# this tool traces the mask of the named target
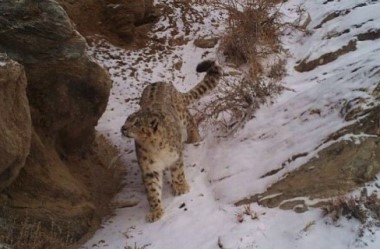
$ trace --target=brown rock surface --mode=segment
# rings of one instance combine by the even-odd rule
[[[44,248],[65,249],[72,245],[82,242],[100,226],[100,218],[110,213],[110,201],[114,194],[119,188],[121,166],[118,161],[113,165],[101,163],[115,161],[117,154],[116,150],[102,137],[97,138],[91,152],[87,154],[86,159],[78,158],[72,158],[62,161],[52,145],[41,141],[35,131],[33,134],[31,152],[24,167],[16,180],[0,197],[1,206],[0,211],[1,224],[0,229],[0,243],[11,244],[15,248]]]
[[[237,202],[236,205],[242,205],[253,202],[257,202],[268,207],[279,207],[285,209],[293,209],[296,211],[307,211],[307,206],[304,201],[294,200],[294,198],[301,197],[306,197],[312,199],[320,199],[329,198],[344,194],[360,187],[365,183],[374,179],[380,170],[380,128],[378,123],[380,112],[380,107],[376,106],[371,109],[362,111],[366,116],[349,126],[332,134],[325,142],[335,142],[318,153],[318,158],[314,158],[296,170],[288,174],[281,180],[269,187],[266,192],[251,197]],[[365,134],[370,136],[361,138],[360,142],[354,141],[338,140],[346,134]]]
[[[112,146],[104,140],[94,145],[95,127],[107,104],[111,83],[108,73],[86,54],[86,43],[84,38],[79,34],[63,9],[54,1],[29,0],[19,1],[6,0],[0,2],[0,51],[22,64],[8,63],[0,67],[0,129],[0,159],[0,177],[7,180],[4,185],[1,180],[0,185],[8,186],[0,194],[0,243],[10,244],[14,248],[65,248],[76,243],[100,224],[100,218],[109,212],[108,203],[119,186],[120,174],[114,175],[115,170],[105,163],[113,160],[118,152],[107,153]]]
[[[153,0],[106,0],[107,4],[106,13],[106,23],[109,29],[110,30],[115,33],[121,38],[126,41],[132,41],[136,35],[137,30],[139,26],[153,22],[157,17],[153,7]]]
[[[9,185],[17,176],[21,168],[24,166],[26,158],[29,153],[31,138],[31,130],[32,126],[28,101],[26,95],[26,85],[27,83],[23,66],[11,60],[7,57],[0,54],[0,191]]]
[[[218,38],[214,38],[214,37],[212,38],[199,38],[195,40],[194,41],[194,45],[197,47],[206,49],[207,48],[211,48],[215,47],[218,42]]]
[[[103,1],[93,0],[80,0],[76,1],[66,0],[58,0],[75,24],[79,32],[86,37],[87,40],[91,41],[100,37],[104,37],[110,42],[118,46],[126,46],[125,42],[139,41],[145,37],[148,30],[150,30],[150,24],[154,22],[159,15],[157,9],[153,5],[153,0],[107,0]],[[92,13],[88,15],[83,15],[83,13]]]
[[[0,42],[0,50],[4,51],[12,58],[24,64],[28,82],[27,93],[31,107],[33,124],[39,134],[43,137],[48,136],[53,139],[56,144],[63,147],[58,149],[72,150],[85,143],[91,141],[97,121],[105,109],[111,85],[111,81],[106,71],[85,54],[86,43],[83,37],[75,31],[71,22],[64,10],[55,1],[44,1],[30,0],[23,3],[15,4],[4,2],[0,7],[5,10],[3,15],[7,18],[0,19],[0,31],[2,35]]]
[[[82,57],[78,59],[61,60],[57,59],[47,60],[25,66],[28,79],[28,97],[30,101],[33,123],[38,133],[53,139],[58,149],[63,153],[69,153],[80,148],[85,149],[86,145],[91,143],[97,121],[106,108],[111,82],[109,77],[105,70],[87,57]]]
[[[0,4],[2,10],[0,14],[0,29],[1,33],[0,50],[5,50],[10,57],[18,61],[25,63],[34,63],[45,59],[61,57],[66,58],[77,58],[83,55],[85,48],[85,43],[84,38],[75,31],[73,26],[65,11],[53,1],[43,1],[29,0],[16,2],[11,0],[3,0]]]

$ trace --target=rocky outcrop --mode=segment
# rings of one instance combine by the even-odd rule
[[[53,140],[57,148],[64,154],[73,152],[85,147],[93,141],[94,129],[98,120],[105,109],[107,103],[111,82],[107,73],[101,67],[86,56],[82,56],[76,59],[54,58],[50,60],[44,60],[37,63],[29,64],[25,66],[28,79],[28,95],[32,109],[32,116],[34,125],[39,134],[46,136]]]
[[[152,24],[158,19],[159,13],[158,8],[154,7],[152,0],[106,0],[102,1],[96,0],[81,0],[77,1],[65,0],[58,0],[75,24],[80,33],[89,41],[95,40],[99,37],[103,37],[108,41],[118,46],[125,46],[127,41],[129,43],[133,42],[138,43],[147,38],[147,33],[150,29]]]
[[[28,101],[26,95],[26,85],[27,83],[23,66],[5,56],[0,54],[0,191],[9,185],[17,176],[21,168],[24,166],[26,158],[29,153],[31,138],[31,130],[32,126]]]
[[[77,58],[83,55],[85,46],[84,38],[76,33],[72,24],[65,11],[53,1],[39,1],[33,0],[19,1],[5,0],[0,3],[1,8],[0,19],[0,29],[1,33],[0,50],[6,51],[10,57],[15,59],[24,63],[34,63],[46,59],[57,58]]]
[[[155,9],[153,7],[153,0],[106,0],[107,4],[106,13],[106,23],[110,30],[120,36],[124,40],[130,41],[134,38],[139,27],[152,22],[157,18],[157,13],[155,13]]]
[[[31,227],[44,235],[51,244],[36,245],[32,246],[20,238],[14,248],[63,248],[79,240],[92,228],[95,223],[99,224],[101,213],[107,209],[107,204],[118,186],[118,180],[99,158],[104,150],[94,148],[95,127],[107,104],[111,83],[108,73],[90,58],[86,52],[86,41],[75,29],[73,24],[62,7],[52,0],[34,0],[16,1],[6,0],[0,2],[0,52],[6,53],[10,58],[21,64],[10,62],[0,64],[0,146],[0,187],[7,186],[0,195],[1,208],[0,213],[0,239],[4,233],[17,235],[22,226]],[[38,241],[46,241],[39,235],[35,235]],[[99,146],[110,146],[104,142]],[[4,227],[13,231],[4,231]]]
[[[242,205],[255,202],[267,207],[279,207],[283,209],[292,209],[298,212],[303,212],[308,209],[308,205],[315,206],[323,205],[325,201],[316,201],[308,203],[303,199],[309,198],[309,200],[330,198],[345,194],[362,186],[366,183],[375,179],[380,170],[380,129],[378,120],[380,119],[380,106],[375,106],[368,109],[359,111],[355,111],[355,117],[363,117],[352,124],[330,135],[324,142],[331,144],[319,152],[317,157],[313,158],[298,169],[289,173],[282,179],[269,187],[265,193],[259,194],[237,202],[236,205]]]
[[[24,65],[28,82],[27,92],[31,107],[33,124],[39,134],[53,139],[56,144],[66,150],[71,150],[79,147],[89,142],[93,138],[94,126],[105,109],[111,85],[111,81],[105,70],[89,58],[85,52],[86,43],[84,38],[75,30],[70,20],[63,9],[55,1],[45,1],[29,0],[15,4],[11,1],[0,4],[4,12],[3,17],[0,21],[0,31],[2,35],[0,42],[0,50],[4,51],[11,57]]]

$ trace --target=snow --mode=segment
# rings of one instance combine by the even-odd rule
[[[7,65],[7,58],[5,53],[1,53],[0,51],[0,67],[3,67]]]
[[[365,109],[378,101],[371,94],[379,82],[379,74],[374,71],[379,65],[380,44],[377,40],[357,41],[357,49],[309,72],[300,73],[294,70],[297,61],[305,59],[311,61],[326,53],[336,51],[358,35],[370,29],[378,29],[380,25],[380,5],[375,1],[332,1],[325,4],[321,1],[290,0],[281,6],[285,21],[292,21],[298,18],[294,11],[300,4],[310,15],[312,20],[308,27],[312,33],[306,35],[300,32],[291,32],[282,39],[291,56],[288,61],[287,69],[288,75],[282,80],[289,90],[284,92],[270,105],[262,106],[255,114],[255,118],[247,123],[245,127],[230,137],[218,137],[210,126],[202,126],[203,141],[198,145],[186,145],[185,154],[186,175],[191,187],[190,193],[175,198],[171,195],[168,176],[164,176],[163,200],[165,208],[165,217],[154,223],[146,223],[145,218],[148,206],[134,152],[133,141],[122,137],[119,131],[127,116],[138,108],[137,101],[142,90],[147,84],[158,81],[171,81],[180,91],[187,91],[204,76],[195,74],[195,65],[201,61],[206,50],[195,47],[192,42],[154,52],[149,48],[127,52],[103,42],[90,49],[90,53],[109,70],[114,82],[108,106],[96,129],[106,136],[123,152],[121,156],[127,168],[126,185],[114,200],[138,199],[139,203],[133,207],[116,209],[114,216],[105,220],[102,227],[82,248],[107,248],[122,249],[135,246],[152,249],[202,249],[225,248],[233,249],[264,248],[362,248],[380,248],[380,230],[376,229],[360,238],[358,236],[359,222],[352,220],[342,219],[335,223],[322,216],[320,209],[312,208],[301,214],[276,208],[270,209],[251,203],[251,209],[258,214],[258,219],[253,220],[245,214],[243,223],[238,222],[237,215],[243,213],[243,207],[234,207],[234,202],[265,191],[269,186],[314,157],[318,156],[318,152],[332,143],[323,143],[328,135],[354,122],[345,120],[345,113],[341,112],[350,102]],[[190,33],[180,32],[176,35],[191,40],[208,35],[221,35],[224,27],[214,23],[222,23],[224,14],[197,5],[196,10],[206,14],[204,24],[192,24]],[[181,10],[179,6],[172,15],[178,22],[176,27],[172,27],[168,19],[164,20],[155,27],[158,38],[166,38],[176,28],[182,29],[185,25],[181,19]],[[330,12],[351,9],[350,13],[336,18],[323,24],[321,28],[314,29]],[[340,139],[357,141],[370,135],[364,134],[348,134]],[[348,33],[326,39],[326,35],[338,33],[350,28]],[[280,168],[286,162],[285,166],[275,174],[261,178],[267,172]],[[206,58],[217,57],[214,49],[209,49]],[[182,61],[182,70],[174,70],[174,64]],[[286,161],[294,155],[304,155],[291,162]],[[317,202],[306,197],[298,197],[308,203]],[[352,8],[366,2],[367,6]],[[359,98],[364,101],[358,103],[354,102]]]

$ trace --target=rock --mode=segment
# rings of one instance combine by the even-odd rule
[[[61,60],[57,59],[47,60],[25,66],[29,84],[28,89],[28,96],[30,101],[33,123],[38,133],[51,138],[59,149],[64,153],[69,153],[76,150],[83,149],[92,142],[97,121],[105,110],[111,85],[111,81],[106,71],[93,61],[86,56],[75,60]]]
[[[75,31],[73,26],[65,11],[54,1],[39,1],[35,0],[19,1],[5,0],[0,3],[2,11],[0,14],[0,29],[1,35],[0,50],[6,51],[11,58],[24,63],[30,63],[56,57],[67,58],[78,58],[84,54],[86,44],[83,38]]]
[[[157,10],[153,8],[153,0],[107,0],[106,17],[105,17],[107,25],[111,31],[119,35],[123,39],[127,41],[132,41],[134,38],[136,30],[136,27],[141,26],[145,24],[154,22],[158,18]]]
[[[27,84],[23,66],[5,56],[0,54],[0,191],[11,184],[18,175],[21,168],[24,166],[26,158],[29,153],[31,138],[31,128],[32,126],[28,101],[26,94],[26,84]]]
[[[308,209],[307,204],[306,206],[305,201],[301,200],[292,200],[288,201],[285,201],[279,205],[279,208],[285,210],[293,210],[297,213],[302,213],[307,211]]]
[[[33,247],[37,249],[50,248],[79,248],[79,245],[71,246],[88,233],[94,232],[101,224],[101,218],[110,213],[110,208],[109,204],[115,192],[119,190],[121,177],[121,165],[117,162],[113,164],[113,171],[109,170],[108,165],[99,164],[100,160],[109,161],[115,157],[115,152],[103,153],[113,145],[103,139],[97,141],[97,146],[93,147],[94,153],[81,160],[68,160],[62,161],[53,147],[40,139],[36,132],[33,131],[31,151],[24,167],[12,185],[7,188],[8,199],[1,200],[0,217],[0,238],[6,238],[11,230],[14,236],[20,236],[7,243],[12,243],[16,241],[18,246],[13,248],[30,248],[30,236],[40,243]],[[31,231],[30,235],[24,231]],[[36,234],[32,232],[38,230]]]
[[[151,21],[151,16],[154,12],[153,4],[153,0],[106,0],[108,9],[113,9],[116,11],[112,13],[119,13],[123,12],[124,14],[130,16],[127,19],[131,18],[134,25],[137,26],[147,23]],[[117,19],[118,19],[122,17],[117,17]]]
[[[64,154],[91,143],[94,133],[94,126],[105,109],[111,85],[111,81],[106,71],[88,57],[85,51],[86,45],[85,39],[75,30],[63,8],[54,1],[27,0],[13,4],[9,1],[1,2],[0,7],[3,11],[0,15],[0,32],[2,36],[0,43],[0,50],[5,51],[13,59],[23,63],[28,81],[27,93],[31,107],[33,124],[37,131],[42,137],[49,136]]]
[[[203,48],[211,48],[215,47],[218,42],[218,38],[199,38],[195,40],[194,39],[194,44],[196,47]]]
[[[299,72],[306,72],[314,70],[318,66],[327,64],[337,59],[341,56],[356,50],[357,48],[357,44],[356,39],[352,39],[354,40],[349,41],[349,43],[343,46],[335,51],[326,53],[320,56],[319,58],[310,61],[309,62],[308,57],[300,61],[296,63],[299,63],[293,68]]]
[[[380,119],[380,106],[376,106],[360,111],[355,111],[355,115],[362,118],[357,120],[355,123],[332,134],[324,141],[326,143],[336,141],[318,153],[318,157],[314,158],[296,170],[289,173],[282,179],[271,186],[263,193],[238,201],[235,205],[242,205],[255,202],[267,207],[279,207],[285,209],[292,209],[297,212],[302,212],[308,208],[308,206],[317,207],[323,205],[323,199],[334,197],[347,193],[362,186],[367,182],[375,179],[380,170],[380,150],[379,125],[377,121]],[[358,140],[338,140],[346,134],[367,134]],[[292,198],[303,197],[311,200],[322,199],[321,201],[312,201],[310,204],[293,202]],[[355,104],[350,107],[344,109],[354,110]]]
[[[39,237],[33,239],[43,244],[33,248],[64,248],[78,241],[95,226],[100,224],[100,218],[108,208],[108,203],[117,189],[120,180],[98,157],[105,157],[104,161],[112,160],[102,153],[109,144],[104,142],[97,149],[94,145],[95,126],[106,107],[111,85],[111,80],[107,72],[86,54],[86,41],[75,29],[62,7],[52,0],[27,0],[21,1],[5,0],[0,2],[0,50],[19,63],[13,62],[0,63],[0,188],[3,192],[0,214],[0,238],[10,234],[23,234],[23,224],[33,230],[39,229]],[[17,248],[30,248],[26,237],[11,241],[19,243]]]
[[[340,115],[346,120],[344,121],[349,121],[354,120],[360,117],[361,116],[366,115],[366,112],[363,107],[364,106],[367,104],[367,99],[359,97],[360,98],[355,98],[349,101],[345,101],[344,105],[340,112]]]
[[[57,0],[64,9],[75,24],[75,28],[85,37],[88,42],[96,42],[99,38],[104,39],[113,44],[121,47],[126,46],[126,43],[133,43],[139,45],[148,39],[147,34],[151,29],[152,24],[156,21],[161,14],[159,8],[153,6],[153,0],[106,0],[102,1],[96,0],[77,1],[69,0]]]

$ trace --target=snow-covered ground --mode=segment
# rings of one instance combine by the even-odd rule
[[[380,54],[380,43],[376,40],[356,41],[356,50],[340,56],[335,60],[308,72],[301,73],[294,70],[296,63],[302,60],[312,61],[327,53],[336,51],[369,30],[378,30],[380,26],[380,2],[367,0],[349,1],[322,1],[290,0],[281,6],[285,21],[297,20],[296,8],[301,5],[311,16],[307,34],[293,31],[283,37],[284,46],[289,50],[290,57],[287,66],[288,74],[283,81],[288,90],[283,92],[272,105],[262,106],[244,128],[229,138],[218,138],[211,127],[203,124],[201,132],[204,139],[199,145],[186,145],[185,154],[186,175],[191,187],[190,193],[175,198],[171,194],[168,175],[164,175],[163,201],[166,213],[162,219],[154,223],[146,223],[145,218],[148,206],[137,163],[132,141],[121,136],[119,131],[127,116],[138,108],[137,102],[142,90],[147,84],[158,81],[171,81],[180,91],[186,91],[204,76],[195,74],[196,64],[205,58],[216,58],[215,49],[202,49],[194,47],[192,39],[205,35],[222,35],[224,14],[199,6],[194,9],[205,14],[203,24],[190,25],[190,32],[179,32],[175,35],[191,40],[184,44],[154,52],[149,48],[128,52],[104,43],[89,49],[95,58],[108,69],[114,81],[107,110],[99,122],[97,130],[111,140],[122,152],[121,156],[127,169],[126,184],[115,200],[121,202],[128,201],[135,202],[135,206],[117,209],[114,216],[104,221],[102,228],[82,248],[103,248],[122,249],[129,248],[170,249],[205,249],[222,248],[227,249],[270,248],[380,248],[380,228],[358,237],[359,221],[342,219],[335,224],[327,217],[322,217],[320,209],[313,209],[301,214],[276,208],[270,209],[252,203],[251,208],[259,217],[252,220],[249,215],[243,215],[244,221],[238,223],[238,218],[244,211],[244,207],[236,207],[233,203],[246,197],[263,192],[272,184],[317,155],[319,151],[329,145],[322,142],[328,135],[356,121],[346,121],[342,110],[349,103],[356,103],[365,108],[378,101],[371,94],[379,82]],[[161,38],[170,35],[173,29],[183,30],[185,25],[182,21],[180,7],[172,15],[177,22],[175,27],[169,25],[169,20],[162,19],[156,27],[156,36]],[[259,178],[269,171],[280,168],[287,159],[300,154],[306,155],[291,162],[275,174],[264,178]],[[327,15],[335,11],[344,13],[316,28]],[[190,12],[185,14],[190,18],[194,13]],[[178,71],[176,65],[181,63],[182,67]],[[350,139],[349,135],[343,139]]]

